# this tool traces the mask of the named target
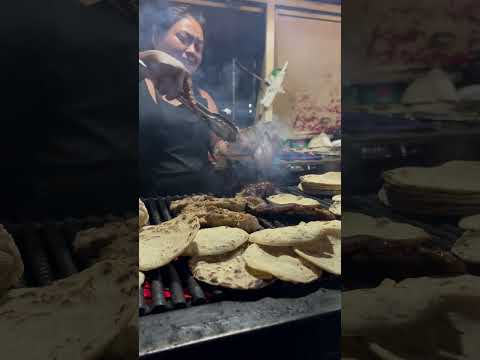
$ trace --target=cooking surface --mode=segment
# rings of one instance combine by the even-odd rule
[[[255,330],[266,329],[306,319],[320,318],[341,309],[341,278],[325,274],[320,280],[304,285],[286,283],[279,281],[268,287],[258,290],[235,290],[212,286],[198,281],[192,276],[184,259],[179,259],[160,269],[160,288],[157,283],[155,291],[151,292],[151,296],[145,297],[139,294],[139,310],[142,315],[139,320],[140,334],[140,356],[157,354],[174,349],[237,335]],[[144,199],[152,223],[158,223],[172,218],[168,208],[168,202],[179,197],[167,198]],[[258,219],[264,227],[276,227],[286,225],[276,220]],[[321,202],[322,207],[328,208],[331,202],[329,195],[319,196],[314,197]],[[145,274],[147,279],[158,278],[156,273]],[[146,290],[147,296],[153,286],[149,283]],[[298,194],[298,190],[287,188],[290,193]]]
[[[143,317],[139,318],[139,342],[140,356],[157,353],[168,350],[201,342],[205,342],[242,333],[271,327],[304,319],[318,317],[340,310],[341,292],[337,289],[322,288],[306,296],[287,298],[279,298],[267,297],[254,302],[226,301],[166,313]]]

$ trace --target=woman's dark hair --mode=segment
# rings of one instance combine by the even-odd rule
[[[169,6],[167,1],[163,0],[140,0],[139,9],[139,42],[141,50],[151,49],[152,45],[151,41],[154,29],[161,35],[165,33],[176,23],[186,17],[191,17],[199,23],[205,32],[205,28],[206,22],[204,17],[200,11],[190,6]]]

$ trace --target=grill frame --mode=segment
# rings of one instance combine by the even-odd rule
[[[187,307],[181,305],[182,311],[171,311],[159,313],[155,312],[139,317],[139,353],[140,357],[156,355],[169,351],[263,329],[268,329],[295,322],[311,319],[320,319],[341,309],[341,278],[336,276],[326,276],[313,284],[301,285],[293,285],[278,281],[269,287],[263,289],[248,291],[225,289],[198,282],[192,277],[194,283],[207,293],[216,291],[215,297],[207,303],[198,306],[187,303]],[[181,195],[183,196],[148,198],[143,200],[149,213],[153,215],[153,222],[170,220],[171,216],[168,210],[170,201],[193,195]],[[275,221],[269,221],[259,217],[259,222],[265,227],[285,226]],[[316,199],[321,201],[322,207],[330,204],[319,195]],[[176,260],[174,270],[178,272],[178,260]],[[152,204],[157,204],[158,217]],[[281,189],[287,192],[293,192],[288,189]]]

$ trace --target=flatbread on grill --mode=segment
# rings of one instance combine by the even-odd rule
[[[279,193],[281,194],[273,195],[267,198],[268,202],[272,203],[273,204],[280,204],[278,205],[287,204],[310,205],[317,206],[321,204],[316,200],[309,198],[295,195],[286,193]]]
[[[4,227],[0,224],[0,292],[10,288],[18,282],[22,276],[24,271],[24,265],[19,251],[13,239]]]
[[[232,251],[238,248],[248,240],[249,234],[242,229],[223,226],[211,228],[200,229],[192,243],[188,246],[183,255],[188,256],[200,256],[221,255]]]
[[[140,230],[143,226],[145,226],[149,224],[149,217],[147,209],[144,203],[139,198],[139,226]]]
[[[406,190],[419,191],[421,196],[426,191],[433,192],[439,195],[443,194],[458,195],[466,194],[480,196],[480,162],[476,161],[450,161],[439,166],[433,167],[405,167],[383,172],[383,177],[386,183],[399,187],[405,188]]]
[[[306,187],[311,188],[325,190],[341,190],[341,172],[329,172],[322,174],[310,174],[299,177],[303,188],[305,189]]]
[[[465,262],[475,264],[480,264],[480,231],[466,231],[461,237],[457,239],[451,250],[452,252]]]
[[[294,248],[294,252],[300,257],[321,269],[330,273],[337,275],[341,275],[341,242],[339,238],[327,236],[327,241],[320,241]]]
[[[249,241],[258,244],[270,246],[294,246],[324,239],[328,235],[340,237],[341,229],[341,222],[337,220],[330,221],[314,221],[306,223],[301,223],[295,226],[290,226],[272,229],[261,230],[254,233],[250,234]]]
[[[139,234],[139,267],[141,271],[148,271],[156,269],[169,263],[177,257],[181,255],[194,239],[200,228],[199,220],[195,217],[183,215],[158,225],[148,226]]]
[[[298,258],[292,249],[287,247],[272,247],[260,246],[256,244],[250,244],[244,253],[243,258],[249,267],[258,271],[268,273],[281,280],[294,283],[308,283],[318,279],[321,275],[322,271],[316,267]]]
[[[137,278],[138,266],[136,261],[127,262],[117,261],[105,261],[97,264],[83,271],[45,287],[16,289],[8,292],[2,297],[0,304],[1,323],[0,334],[2,341],[2,352],[19,360],[37,359],[42,360],[53,359],[94,360],[103,358],[112,342],[129,324],[132,318],[138,316],[137,303],[134,298],[138,291]]]
[[[474,215],[466,217],[460,220],[459,225],[459,227],[465,230],[480,231],[480,214],[476,214],[478,215]]]
[[[343,225],[342,238],[367,237],[374,239],[380,239],[386,241],[399,243],[403,245],[418,245],[426,241],[432,239],[430,235],[422,229],[406,223],[398,223],[386,218],[375,218],[364,214],[349,212],[344,212],[342,218]]]
[[[189,266],[194,277],[199,280],[212,285],[241,290],[258,289],[262,288],[272,283],[272,277],[262,272],[254,271],[250,271],[245,262],[242,256],[245,250],[245,245],[243,247],[227,254],[213,256],[195,257],[189,260]]]

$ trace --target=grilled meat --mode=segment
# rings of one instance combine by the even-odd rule
[[[244,187],[237,195],[238,198],[238,196],[242,197],[249,196],[265,198],[274,194],[277,193],[277,190],[273,184],[269,182],[258,182],[260,183],[250,184]]]
[[[211,227],[226,226],[239,228],[244,230],[249,233],[262,229],[256,217],[250,214],[232,211],[227,209],[209,205],[194,203],[183,208],[182,214],[187,214],[199,217],[201,227]]]
[[[191,205],[206,206],[210,206],[237,212],[242,212],[246,211],[247,206],[254,207],[266,203],[261,198],[250,196],[238,196],[234,198],[219,198],[207,195],[197,195],[178,200],[172,201],[170,208],[173,214],[177,215],[182,212],[187,207]]]
[[[319,206],[315,205],[284,204],[280,205],[268,204],[261,205],[248,209],[252,214],[268,218],[270,217],[274,218],[278,218],[278,216],[285,217],[294,220],[308,221],[327,220],[334,220],[335,216],[328,210],[324,209]]]

